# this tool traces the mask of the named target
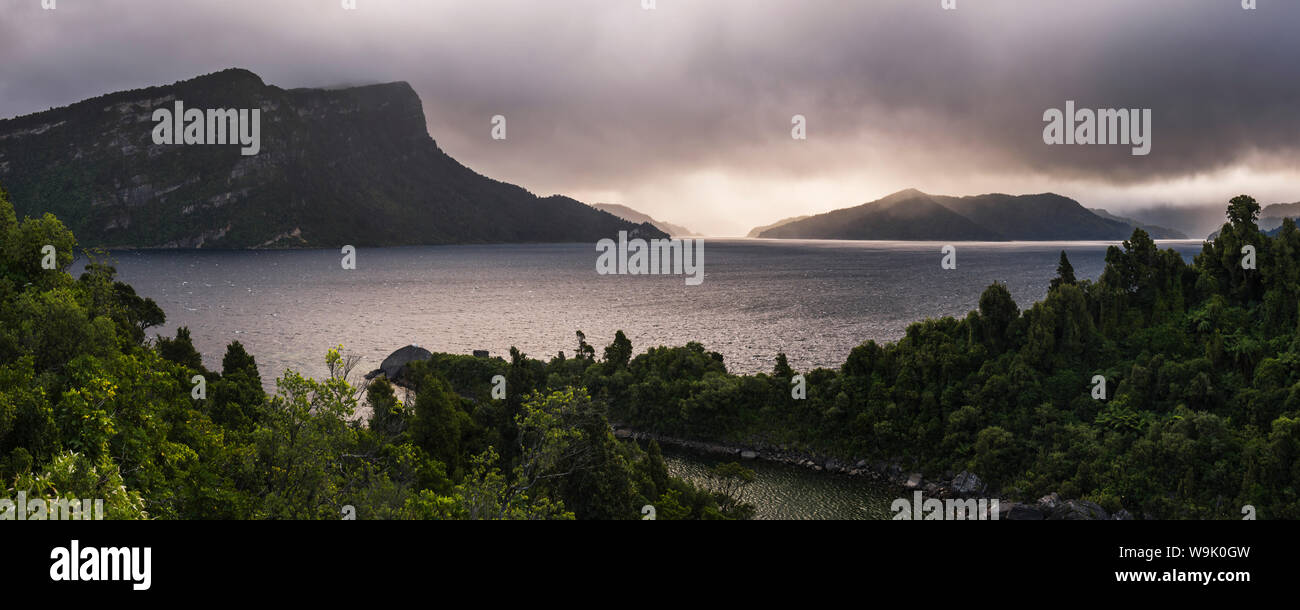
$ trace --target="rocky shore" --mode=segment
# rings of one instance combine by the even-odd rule
[[[760,460],[852,477],[864,477],[898,486],[907,492],[920,491],[927,496],[941,499],[984,497],[988,494],[1000,498],[1001,494],[990,491],[987,484],[976,474],[964,471],[958,473],[946,472],[941,477],[928,479],[921,473],[909,471],[896,462],[857,460],[844,460],[765,445],[741,446],[673,437],[649,432],[638,431],[614,424],[614,435],[621,440],[655,441],[660,444],[706,454],[735,457],[741,460]],[[1031,503],[999,499],[999,520],[1131,520],[1135,518],[1126,510],[1122,509],[1112,514],[1096,503],[1084,500],[1062,499],[1054,492]]]

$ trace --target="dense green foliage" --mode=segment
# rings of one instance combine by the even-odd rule
[[[1064,253],[1045,299],[1022,312],[1003,285],[991,285],[968,316],[918,321],[895,343],[858,345],[839,369],[804,372],[806,399],[791,395],[798,374],[780,354],[771,374],[731,375],[720,357],[697,343],[636,352],[621,331],[600,356],[579,331],[576,356],[536,360],[512,350],[508,360],[444,354],[408,365],[412,388],[397,388],[382,379],[360,389],[347,382],[354,361],[337,348],[328,353],[329,378],[316,381],[286,370],[274,395],[264,394],[255,359],[232,342],[218,371],[206,371],[185,330],[148,342],[144,332],[164,319],[156,306],[113,278],[113,267],[93,259],[78,280],[63,272],[72,262],[73,236],[52,216],[18,222],[7,203],[0,204],[0,492],[104,498],[112,517],[221,518],[337,518],[349,504],[360,518],[639,518],[642,505],[654,505],[658,518],[748,518],[754,509],[735,499],[753,473],[726,465],[701,489],[669,476],[659,448],[616,441],[608,421],[678,437],[786,447],[838,457],[898,462],[931,473],[971,469],[1014,500],[1056,492],[1144,515],[1167,518],[1239,518],[1242,505],[1252,504],[1262,518],[1300,518],[1300,231],[1289,219],[1274,238],[1259,232],[1254,199],[1234,197],[1223,230],[1189,265],[1173,250],[1161,251],[1143,230],[1107,252],[1105,270],[1097,281],[1077,279]],[[41,247],[56,246],[56,270],[41,268]],[[206,397],[191,396],[194,375],[206,378]],[[1254,248],[1255,268],[1243,268],[1246,247]],[[497,375],[505,379],[505,397],[493,397]],[[373,410],[367,422],[353,416],[364,404]]]
[[[336,348],[326,355],[329,377],[319,381],[285,370],[273,395],[265,394],[256,360],[237,341],[229,345],[218,372],[206,369],[185,328],[149,342],[145,331],[165,321],[157,305],[114,279],[115,269],[92,255],[80,279],[68,274],[76,244],[72,234],[52,214],[19,223],[4,191],[0,195],[0,497],[103,498],[107,518],[517,518],[642,518],[642,506],[655,505],[658,519],[747,518],[753,509],[714,489],[700,489],[670,476],[658,447],[615,441],[602,404],[581,388],[533,383],[534,370],[520,354],[511,364],[474,358],[446,359],[446,375],[426,366],[406,401],[398,400],[392,385],[381,379],[361,389],[347,381],[357,360]],[[461,396],[452,387],[484,388],[498,369],[512,379],[508,397],[497,401],[476,390]],[[365,403],[374,406],[368,422],[355,415]],[[624,364],[631,351],[629,344],[617,356]],[[55,247],[47,269],[46,245]]]
[[[1242,505],[1253,504],[1264,518],[1300,518],[1300,233],[1289,219],[1274,238],[1261,234],[1255,222],[1260,208],[1251,197],[1233,198],[1223,230],[1188,266],[1174,249],[1162,251],[1139,229],[1121,246],[1108,248],[1105,271],[1097,281],[1077,281],[1064,253],[1046,299],[1021,312],[1004,286],[994,283],[981,296],[978,309],[962,319],[933,319],[913,324],[898,342],[881,345],[870,341],[854,349],[840,369],[808,371],[806,400],[791,398],[791,372],[781,357],[772,375],[728,376],[720,356],[695,343],[682,348],[655,348],[633,359],[624,371],[592,370],[583,384],[611,404],[611,417],[634,427],[694,438],[777,445],[842,457],[899,462],[932,473],[970,469],[996,484],[1010,498],[1033,499],[1050,492],[1095,500],[1107,508],[1166,518],[1240,518]],[[1256,269],[1243,269],[1244,246],[1255,248]],[[1096,375],[1104,376],[1104,399],[1093,398]]]

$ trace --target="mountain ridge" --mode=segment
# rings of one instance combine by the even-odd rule
[[[1262,208],[1259,218],[1259,225],[1262,230],[1276,232],[1281,226],[1284,219],[1289,218],[1296,220],[1300,220],[1300,202],[1295,202],[1291,203],[1282,203],[1270,204]]]
[[[962,196],[933,195],[909,188],[860,205],[836,210],[751,231],[750,235],[765,238],[992,241],[1117,240],[1127,239],[1136,225],[1118,217],[1107,218],[1085,208],[1075,200],[1053,193],[1014,195],[1002,193]]]
[[[65,221],[86,246],[121,248],[249,248],[414,245],[426,244],[595,241],[625,230],[650,238],[664,235],[654,226],[629,222],[562,195],[539,197],[520,187],[478,174],[442,151],[427,130],[422,103],[413,88],[404,81],[338,89],[282,88],[267,84],[251,71],[233,68],[174,83],[110,93],[46,111],[0,120],[0,183],[6,186],[20,216],[52,212]],[[238,146],[153,144],[151,112],[180,100],[188,109],[260,108],[260,154],[242,157]]]
[[[747,233],[746,237],[751,238],[758,238],[764,231],[788,224],[794,222],[805,219],[810,217],[810,215],[799,215],[801,216],[788,217],[767,225],[758,226],[752,229]]]
[[[1142,222],[1132,218],[1124,217],[1113,214],[1102,208],[1087,208],[1088,210],[1101,217],[1107,219],[1126,223],[1134,227],[1141,228],[1145,231],[1154,239],[1189,239],[1186,234],[1178,230],[1152,224]]]
[[[966,241],[989,241],[1001,239],[997,233],[981,226],[938,203],[932,196],[912,189],[907,189],[866,204],[815,215],[761,232],[759,238],[841,239],[918,240],[951,239]]]
[[[656,219],[626,205],[610,203],[592,203],[591,207],[610,213],[630,222],[638,223],[648,223],[658,228],[671,236],[694,236],[699,234],[683,226]]]

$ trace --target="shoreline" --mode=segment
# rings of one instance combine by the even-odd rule
[[[921,472],[909,472],[896,462],[870,461],[860,458],[852,462],[784,448],[768,448],[710,441],[702,441],[636,430],[619,423],[612,423],[611,428],[617,440],[652,441],[676,448],[713,455],[737,457],[739,461],[765,461],[854,478],[865,478],[892,486],[908,494],[919,492],[936,499],[961,499],[976,498],[989,491],[988,485],[975,474],[965,471],[955,474],[948,472],[941,480],[926,479]],[[1001,493],[991,494],[999,501],[999,520],[1134,520],[1133,516],[1123,508],[1112,514],[1091,501],[1062,498],[1054,492],[1033,503],[1024,503],[1003,498]]]

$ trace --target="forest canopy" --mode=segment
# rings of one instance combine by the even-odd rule
[[[265,393],[256,359],[239,342],[230,342],[219,368],[208,369],[183,326],[174,337],[147,337],[148,330],[166,321],[161,308],[120,281],[103,253],[88,252],[84,272],[76,279],[69,274],[77,247],[74,237],[54,215],[18,220],[5,192],[0,190],[0,485],[0,498],[103,499],[106,519],[338,519],[342,518],[523,519],[641,519],[643,506],[654,505],[657,519],[749,519],[753,508],[720,491],[700,488],[670,476],[659,448],[615,441],[603,405],[578,386],[527,383],[530,362],[518,353],[511,365],[492,361],[516,382],[505,401],[456,391],[441,371],[423,369],[403,401],[384,378],[360,387],[349,380],[356,361],[340,346],[325,355],[329,376],[319,381],[288,370],[275,380],[276,392]]]
[[[0,190],[0,497],[103,498],[109,518],[228,519],[337,519],[350,506],[358,518],[638,519],[649,504],[659,519],[749,519],[755,509],[735,496],[753,474],[731,466],[720,468],[713,486],[670,477],[660,447],[616,440],[610,422],[665,436],[791,449],[841,458],[892,462],[928,472],[970,470],[991,483],[1004,499],[1031,499],[1054,492],[1151,518],[1240,518],[1242,505],[1254,505],[1261,518],[1300,518],[1300,233],[1289,219],[1273,237],[1259,232],[1259,205],[1247,195],[1230,200],[1223,229],[1189,265],[1174,249],[1161,250],[1141,228],[1109,251],[1099,279],[1078,279],[1063,252],[1045,299],[1022,310],[1002,284],[988,286],[969,315],[917,321],[896,341],[855,347],[840,368],[805,371],[806,399],[791,395],[795,372],[780,354],[770,374],[732,375],[720,355],[697,343],[637,351],[621,331],[599,356],[579,330],[574,354],[534,360],[512,348],[509,359],[440,354],[408,366],[405,389],[380,378],[362,386],[349,380],[356,361],[341,346],[325,354],[329,375],[320,381],[286,370],[267,394],[254,356],[232,341],[218,368],[208,369],[183,327],[172,338],[147,334],[165,321],[164,311],[121,281],[104,253],[87,252],[84,273],[70,276],[77,241],[54,215],[19,220]],[[496,376],[505,378],[506,395],[492,396]]]

